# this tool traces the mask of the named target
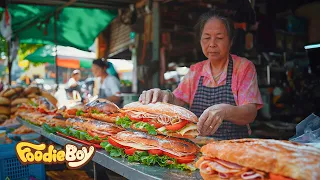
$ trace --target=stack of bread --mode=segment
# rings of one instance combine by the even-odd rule
[[[19,87],[14,87],[8,88],[0,92],[0,124],[11,117],[14,116],[20,104],[28,102],[31,98],[37,98],[35,97],[41,96],[46,97],[51,103],[55,105],[57,104],[57,100],[49,93],[41,90],[37,87],[35,87],[31,86],[27,88]]]

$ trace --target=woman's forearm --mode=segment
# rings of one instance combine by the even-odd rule
[[[225,120],[227,120],[233,122],[234,124],[241,125],[245,125],[251,123],[255,120],[257,113],[256,105],[254,104],[248,104],[239,106],[235,106],[226,104],[226,111]]]
[[[172,94],[172,104],[177,105],[183,107],[187,106],[188,104],[180,99],[176,98],[174,94],[172,92],[171,96]]]

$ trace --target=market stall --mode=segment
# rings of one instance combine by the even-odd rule
[[[196,141],[198,137],[193,120],[197,122],[197,117],[189,111],[181,107],[162,103],[143,105],[138,102],[133,102],[121,109],[111,102],[97,99],[85,104],[80,104],[67,108],[56,109],[43,97],[37,97],[20,103],[16,115],[16,120],[24,126],[61,146],[74,145],[80,148],[92,146],[96,148],[92,158],[93,164],[94,178],[97,179],[96,163],[128,179],[199,179],[226,178],[238,177],[242,179],[252,180],[258,178],[274,180],[278,178],[293,179],[312,179],[316,180],[319,176],[320,150],[314,147],[286,141],[255,139],[245,139],[226,141],[211,140],[206,138],[201,141]],[[312,139],[306,140],[311,135],[298,131],[294,141],[303,143],[310,142],[317,142]],[[308,128],[312,130],[311,134],[317,132],[317,124],[309,125],[319,120],[314,116],[307,119]],[[160,125],[165,120],[179,122],[171,125]],[[255,161],[256,165],[249,164],[251,156],[262,159]],[[304,156],[310,157],[313,161],[303,161]],[[288,166],[288,160],[298,162],[293,165]],[[289,171],[284,171],[278,168],[272,168],[278,166],[285,168]],[[302,169],[297,173],[292,173],[297,168]],[[303,123],[299,129],[305,129]],[[265,161],[270,164],[258,164]],[[201,155],[199,144],[204,145],[201,149]],[[313,170],[306,168],[310,166]],[[161,109],[161,114],[157,113]]]
[[[135,163],[131,163],[121,158],[114,158],[109,155],[104,149],[99,149],[95,154],[92,160],[93,161],[101,165],[106,168],[111,170],[129,179],[155,179],[153,180],[160,179],[189,179],[191,180],[202,179],[198,171],[193,172],[183,171],[165,168],[163,168],[156,166],[146,166],[141,164]],[[75,144],[79,147],[84,145],[84,144],[77,142],[61,136],[46,132],[40,127],[34,125],[19,118],[18,117],[19,122],[28,127],[33,129],[36,132],[63,146],[68,143]]]

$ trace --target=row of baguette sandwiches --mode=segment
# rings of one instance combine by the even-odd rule
[[[258,179],[281,180],[316,180],[320,179],[320,150],[311,146],[284,141],[265,139],[245,139],[218,141],[212,142],[201,147],[189,140],[198,136],[196,123],[198,119],[193,113],[184,108],[170,104],[160,102],[153,104],[144,105],[138,102],[129,103],[121,109],[109,101],[98,99],[85,105],[81,105],[70,108],[54,109],[43,97],[31,103],[26,103],[20,106],[16,114],[23,119],[40,126],[50,128],[61,133],[81,139],[99,144],[114,157],[126,157],[129,161],[138,162],[148,165],[157,165],[168,167],[175,167],[181,169],[192,169],[191,166],[198,168],[203,179],[233,179],[254,180]]]

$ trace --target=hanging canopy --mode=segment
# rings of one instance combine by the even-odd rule
[[[91,68],[93,59],[95,59],[96,55],[95,53],[91,52],[84,51],[71,47],[57,46],[57,65],[61,67],[77,69],[81,67],[86,68]],[[54,64],[55,62],[55,47],[51,45],[47,45],[38,49],[33,53],[27,56],[25,59],[30,61],[33,62],[40,62]]]
[[[105,10],[84,8],[68,7],[64,7],[58,15],[56,36],[58,45],[69,46],[75,47],[79,49],[86,50],[91,46],[98,35],[117,15],[117,11],[113,10]],[[50,6],[31,5],[13,4],[9,4],[8,6],[11,17],[13,37],[18,37],[21,43],[38,44],[55,44],[54,25],[54,14],[58,7]],[[1,9],[2,12],[4,9]]]

